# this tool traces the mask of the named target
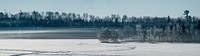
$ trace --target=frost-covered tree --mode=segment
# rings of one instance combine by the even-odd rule
[[[123,38],[123,34],[122,31],[117,30],[119,29],[111,29],[105,28],[100,34],[99,32],[98,39],[101,41],[99,42],[106,43],[120,43],[122,38]]]
[[[117,29],[113,31],[115,32],[112,32],[111,42],[116,43],[117,43],[121,42],[121,38],[123,38],[123,34],[118,30]]]
[[[110,41],[111,36],[112,37],[111,33],[112,34],[110,30],[107,28],[106,28],[99,34],[98,39],[101,41],[99,42],[105,43],[109,43]]]
[[[134,29],[130,26],[127,25],[123,27],[123,31],[124,35],[125,35],[123,39],[130,39],[132,37]]]
[[[142,26],[139,24],[136,25],[137,38],[137,39],[142,40],[143,38],[142,30]]]

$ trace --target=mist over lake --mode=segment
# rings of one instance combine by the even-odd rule
[[[0,39],[97,39],[96,35],[98,30],[97,28],[73,28],[57,27],[25,27],[21,28],[1,28],[0,31]]]

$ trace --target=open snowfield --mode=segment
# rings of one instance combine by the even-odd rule
[[[199,56],[200,54],[200,44],[196,43],[157,43],[159,44],[144,43],[130,42],[122,43],[116,44],[118,43],[101,43],[96,39],[3,39],[1,40],[0,41],[0,56],[41,56],[66,56],[70,55],[79,56],[110,56],[114,55],[128,56]]]

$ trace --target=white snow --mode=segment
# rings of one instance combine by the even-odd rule
[[[108,56],[112,55],[133,56],[199,56],[200,54],[200,44],[196,43],[160,43],[156,44],[146,43],[128,42],[124,43],[101,43],[96,39],[3,39],[1,40],[0,41],[0,56],[8,56],[12,55],[25,56],[64,56],[68,55],[83,56]]]

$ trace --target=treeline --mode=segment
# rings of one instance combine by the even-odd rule
[[[117,14],[113,14],[110,16],[101,17],[92,15],[88,15],[87,13],[83,13],[83,15],[72,13],[67,13],[61,12],[63,13],[55,12],[40,12],[36,11],[30,12],[26,12],[20,11],[20,12],[16,14],[12,14],[5,12],[0,12],[0,27],[79,27],[83,28],[88,27],[110,27],[123,28],[123,27],[128,25],[130,26],[134,26],[137,24],[141,24],[143,27],[144,28],[154,27],[161,28],[165,29],[167,26],[171,26],[178,25],[182,27],[186,27],[187,28],[191,26],[189,25],[193,25],[194,27],[199,29],[200,19],[196,17],[192,17],[187,15],[187,17],[185,17],[171,18],[170,16],[164,17],[151,17],[147,16],[141,17],[133,17],[135,16],[128,17],[127,15],[123,15],[122,17]]]
[[[75,26],[75,28],[80,27],[78,28],[99,27],[123,27],[125,24],[125,20],[128,24],[128,19],[132,19],[130,18],[128,18],[125,14],[124,17],[126,18],[123,18],[123,22],[122,24],[122,19],[119,15],[115,15],[113,14],[112,16],[108,16],[103,18],[93,15],[88,15],[87,13],[83,13],[83,15],[72,13],[67,13],[61,12],[63,13],[55,12],[49,12],[51,11],[45,12],[40,12],[36,11],[30,12],[26,12],[20,11],[20,12],[16,14],[12,14],[5,12],[0,12],[0,27],[70,27],[74,28]]]
[[[86,13],[81,14],[83,15],[72,13],[67,13],[61,12],[63,13],[55,12],[40,12],[36,11],[30,12],[26,12],[20,11],[20,12],[16,14],[12,14],[5,12],[0,12],[0,27],[61,27],[80,28],[98,28],[103,27],[124,29],[122,30],[124,37],[122,38],[137,41],[151,41],[149,40],[156,41],[168,41],[175,42],[179,41],[194,42],[200,42],[200,19],[197,17],[193,16],[189,16],[189,11],[187,10],[183,12],[185,16],[180,17],[176,18],[171,18],[170,16],[162,17],[152,17],[148,16],[140,17],[128,16],[126,15],[120,16],[117,14],[113,14],[110,16],[101,17],[93,15],[90,15]]]

